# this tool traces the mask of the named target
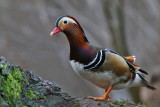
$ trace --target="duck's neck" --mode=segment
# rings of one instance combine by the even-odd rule
[[[83,64],[87,64],[92,61],[92,60],[95,56],[95,54],[90,47],[87,42],[89,41],[86,41],[86,37],[84,36],[83,32],[82,32],[78,30],[70,30],[72,31],[68,31],[64,32],[66,35],[70,45],[70,60],[74,60]]]
[[[75,60],[75,61],[85,64],[89,64],[87,63],[91,62],[94,57],[95,56],[93,52],[89,47],[87,48],[81,47],[77,45],[70,45],[70,60]]]

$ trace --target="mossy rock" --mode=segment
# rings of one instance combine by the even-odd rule
[[[32,72],[25,70],[24,70],[18,66],[11,64],[3,57],[1,57],[0,60],[0,107],[44,107],[50,107],[67,105],[70,106],[74,106],[74,98],[72,98],[66,93],[61,91],[61,89],[56,83],[45,80],[43,80],[39,77],[35,76]]]

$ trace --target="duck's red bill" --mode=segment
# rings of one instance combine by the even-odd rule
[[[50,36],[54,36],[53,35],[58,33],[62,31],[63,30],[59,27],[55,27],[54,29],[50,34]]]

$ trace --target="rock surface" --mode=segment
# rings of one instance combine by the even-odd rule
[[[61,106],[65,106],[63,105],[70,107],[75,105],[74,100],[74,98],[72,98],[66,93],[62,91],[61,90],[61,89],[56,83],[45,80],[43,80],[39,77],[35,76],[32,72],[25,70],[24,70],[18,66],[15,66],[11,64],[3,57],[1,57],[0,60],[0,103],[0,107],[14,107],[25,106],[36,107],[42,106],[46,107]]]
[[[127,106],[134,107],[138,107],[139,106],[129,101],[111,101],[113,100],[107,101],[95,101],[91,99],[74,97],[74,98],[70,96],[65,92],[61,91],[61,89],[56,83],[41,79],[40,77],[35,76],[32,72],[25,70],[23,70],[20,66],[16,66],[12,64],[9,63],[4,57],[0,57],[0,107],[82,107],[122,107]]]

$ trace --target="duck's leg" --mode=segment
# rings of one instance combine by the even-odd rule
[[[110,86],[107,91],[106,89],[105,92],[105,93],[103,97],[91,97],[93,96],[87,97],[95,100],[107,100],[111,98],[108,96],[108,95],[112,89],[113,87],[114,86]]]
[[[106,100],[112,99],[111,98],[108,94],[108,98]],[[109,89],[105,89],[105,94],[108,90]]]

